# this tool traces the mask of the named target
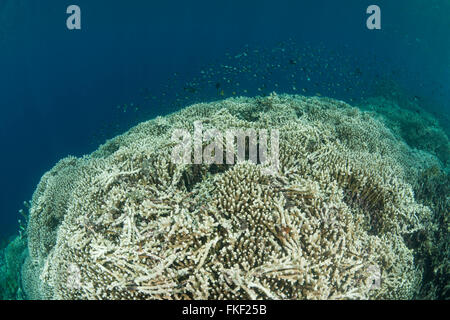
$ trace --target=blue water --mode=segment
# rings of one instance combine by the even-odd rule
[[[231,96],[237,88],[235,83],[241,81],[238,94],[243,94],[242,87],[247,86],[248,95],[260,94],[275,88],[279,92],[293,92],[289,67],[295,68],[299,87],[307,88],[307,94],[321,93],[343,99],[353,99],[378,77],[387,74],[422,99],[430,99],[432,112],[450,114],[450,5],[448,1],[398,0],[394,1],[376,0],[382,11],[382,30],[369,31],[365,25],[367,8],[373,1],[357,0],[259,1],[164,1],[48,0],[44,1],[22,0],[0,0],[0,132],[1,136],[0,221],[0,234],[6,236],[16,232],[18,213],[24,200],[29,200],[41,176],[61,158],[70,154],[78,156],[91,152],[101,143],[140,121],[169,112],[196,100],[215,99]],[[82,11],[82,30],[70,31],[66,28],[66,8],[71,4],[78,4]],[[270,79],[251,80],[251,72],[262,69],[269,61],[279,61],[282,66],[270,73]],[[283,50],[312,53],[309,64],[290,60]],[[237,76],[227,74],[224,64],[239,68],[251,64],[251,71]],[[248,57],[235,58],[244,52],[248,52]],[[233,83],[226,83],[226,77],[233,78]],[[277,82],[281,83],[277,89],[272,86]],[[341,83],[340,89],[331,84]],[[338,71],[329,71],[336,65]],[[201,79],[204,70],[208,75]],[[342,90],[352,85],[352,90]]]

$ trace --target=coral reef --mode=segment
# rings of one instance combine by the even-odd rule
[[[437,298],[446,299],[450,299],[450,203],[450,174],[448,170],[444,170],[436,166],[432,166],[422,171],[419,181],[415,184],[414,188],[417,200],[422,203],[432,208],[433,214],[432,218],[433,222],[427,233],[418,233],[415,238],[411,239],[413,243],[424,243],[419,249],[418,259],[423,259],[426,267],[424,276],[425,284],[421,291],[421,297],[428,299],[433,299]]]
[[[416,255],[416,261],[425,265],[424,284],[419,297],[428,299],[441,298],[450,298],[450,235],[449,231],[450,213],[450,148],[450,142],[444,128],[440,126],[439,122],[445,122],[445,114],[440,115],[441,118],[437,119],[423,109],[417,102],[405,99],[401,94],[394,98],[377,97],[366,99],[359,108],[372,112],[379,119],[395,134],[401,138],[420,155],[417,159],[404,159],[403,163],[411,175],[409,180],[413,188],[416,200],[432,209],[433,227],[426,233],[422,232],[415,235],[407,241],[412,245],[419,242],[424,244],[418,251],[425,251]],[[431,153],[435,157],[430,157]]]
[[[0,250],[0,300],[11,300],[23,298],[23,293],[21,287],[21,268],[27,254],[27,243],[26,238],[18,236],[10,241],[6,247]]]
[[[57,229],[65,215],[68,203],[67,201],[77,180],[77,167],[78,159],[73,157],[69,157],[62,160],[49,172],[44,175],[34,193],[31,203],[32,209],[29,214],[28,228],[28,232],[30,255],[41,263],[45,260],[49,252],[55,246],[57,235]]]
[[[366,100],[361,107],[362,109],[376,112],[384,123],[396,134],[401,137],[409,145],[414,148],[427,151],[435,155],[446,165],[450,165],[450,142],[446,134],[435,118],[417,105],[415,105],[409,109],[400,107],[394,101],[381,97],[371,98]]]
[[[441,163],[435,155],[413,149],[371,112],[364,112],[343,102],[331,99],[273,94],[264,98],[236,98],[191,106],[171,115],[150,120],[107,142],[91,155],[79,159],[71,157],[62,160],[43,177],[33,197],[28,227],[29,255],[22,269],[23,287],[28,298],[63,299],[407,299],[418,298],[424,285],[428,253],[424,244],[412,241],[421,237],[430,238],[436,227],[436,215],[446,212],[416,197],[414,191],[425,168],[435,166],[441,170]],[[194,121],[201,121],[205,130],[212,128],[225,132],[229,128],[277,129],[280,133],[279,154],[280,166],[277,175],[263,175],[261,164],[244,161],[233,165],[219,164],[175,164],[171,161],[172,133],[175,129],[194,130]]]

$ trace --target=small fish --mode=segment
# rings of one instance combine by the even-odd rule
[[[192,86],[188,86],[184,87],[184,90],[187,92],[192,93],[196,93],[198,91],[197,88],[196,88]]]
[[[242,53],[235,56],[236,59],[240,58],[244,56],[245,58],[247,55],[247,53],[245,52]]]

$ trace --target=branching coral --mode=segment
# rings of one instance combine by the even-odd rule
[[[416,249],[409,246],[406,239],[427,229],[431,223],[431,210],[416,201],[408,179],[410,174],[402,160],[414,158],[414,152],[372,115],[335,100],[273,94],[265,98],[239,98],[191,106],[169,116],[142,123],[123,135],[109,141],[90,156],[81,159],[67,158],[44,176],[33,198],[29,228],[30,257],[24,267],[24,287],[32,297],[63,299],[355,299],[414,298],[422,286],[423,266],[415,262]],[[193,121],[202,121],[204,127],[225,131],[232,128],[278,129],[280,133],[280,168],[276,175],[264,175],[261,165],[246,161],[231,165],[205,164],[174,164],[171,160],[171,134],[175,128],[193,132]],[[372,287],[374,266],[380,270],[381,287]]]
[[[427,151],[435,155],[446,165],[450,165],[450,142],[444,130],[439,125],[438,120],[417,105],[408,109],[399,107],[394,101],[380,97],[376,98],[371,98],[364,102],[363,109],[376,112],[381,120],[394,132],[400,136],[412,147]]]

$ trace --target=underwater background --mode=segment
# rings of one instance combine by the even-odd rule
[[[356,105],[368,97],[385,96],[418,113],[424,110],[436,117],[448,136],[450,122],[450,2],[443,0],[374,1],[352,0],[341,2],[328,0],[278,1],[124,1],[88,0],[62,1],[0,0],[0,140],[2,151],[0,189],[0,240],[3,248],[19,230],[20,210],[27,210],[24,201],[29,201],[42,175],[54,166],[58,160],[69,155],[80,157],[93,151],[102,143],[142,121],[170,113],[196,102],[212,101],[229,97],[267,95],[273,92],[332,97]],[[66,8],[72,4],[79,5],[82,13],[82,30],[66,29]],[[366,8],[372,4],[379,5],[382,15],[382,30],[366,29]],[[449,156],[440,154],[440,159],[445,163]]]

